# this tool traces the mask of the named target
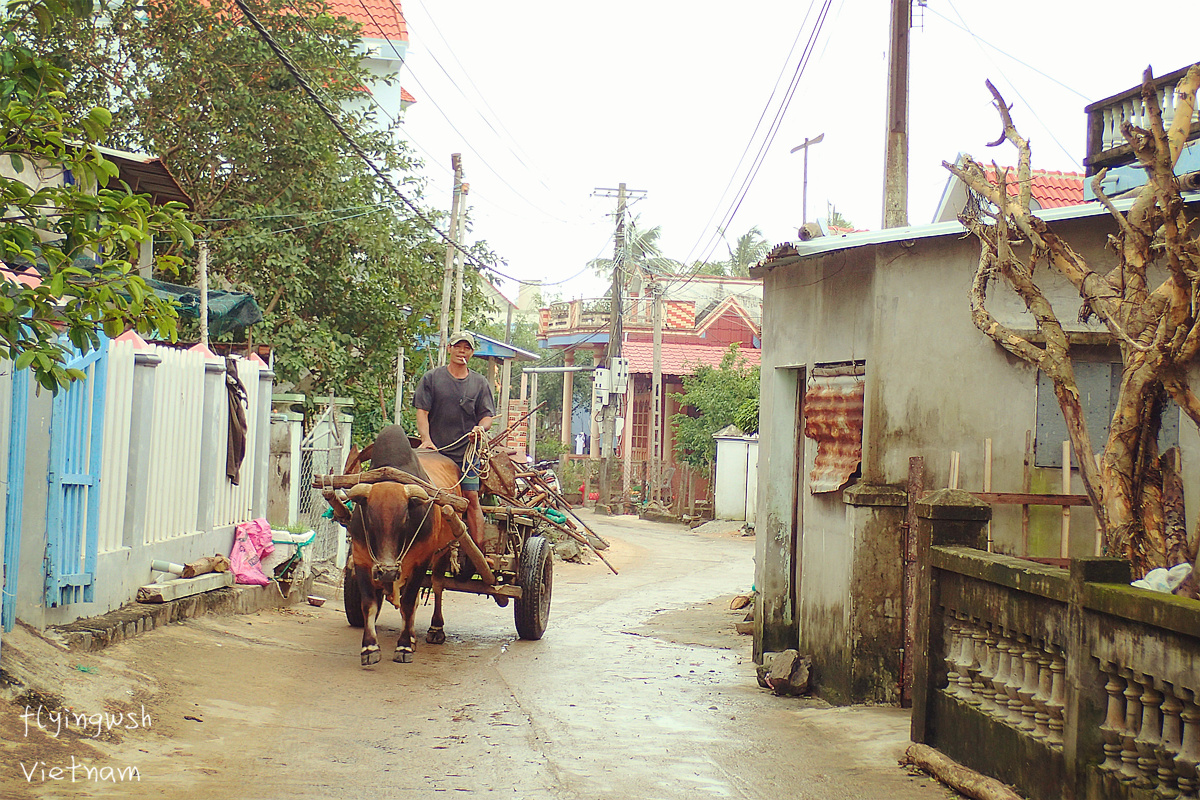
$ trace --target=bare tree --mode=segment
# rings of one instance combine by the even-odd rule
[[[1129,211],[1122,213],[1102,191],[1103,171],[1094,177],[1091,187],[1117,223],[1118,232],[1108,238],[1118,264],[1105,274],[1093,270],[1081,255],[1030,212],[1031,164],[1029,143],[1017,132],[1002,96],[988,83],[1003,124],[1003,134],[992,146],[1008,141],[1019,150],[1015,179],[993,163],[995,180],[988,180],[986,167],[968,157],[958,165],[942,162],[982,200],[960,218],[981,244],[980,258],[969,299],[975,325],[1005,349],[1037,367],[1052,380],[1086,490],[1102,530],[1107,554],[1128,559],[1139,577],[1152,568],[1194,561],[1195,545],[1189,542],[1174,501],[1164,514],[1164,498],[1181,494],[1175,452],[1160,458],[1156,441],[1167,396],[1200,426],[1200,402],[1189,383],[1200,345],[1200,239],[1195,212],[1186,209],[1174,168],[1190,132],[1200,74],[1199,64],[1192,66],[1177,86],[1175,117],[1165,129],[1151,70],[1144,73],[1142,92],[1149,114],[1148,130],[1125,122],[1121,129],[1148,178]],[[1066,279],[1081,295],[1080,321],[1099,318],[1120,348],[1123,369],[1107,440],[1098,458],[1086,425],[1066,333],[1033,270],[1043,263]],[[986,306],[988,285],[998,276],[1003,276],[1034,317],[1041,340],[1037,343],[998,322]]]

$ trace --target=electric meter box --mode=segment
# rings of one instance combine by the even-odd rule
[[[614,358],[612,361],[612,385],[611,392],[622,395],[627,393],[629,378],[629,364],[628,359],[622,358]]]
[[[612,388],[612,374],[610,370],[605,368],[598,368],[593,371],[593,393],[594,397],[598,398],[600,405],[607,405],[609,401],[609,395]]]

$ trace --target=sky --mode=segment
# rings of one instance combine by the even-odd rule
[[[596,189],[616,189],[620,182],[645,194],[629,207],[642,227],[660,226],[663,254],[680,261],[723,260],[736,238],[756,225],[772,244],[795,240],[802,212],[803,154],[790,149],[824,133],[823,141],[808,148],[807,218],[825,217],[830,204],[861,229],[881,228],[889,5],[885,0],[740,1],[616,0],[600,3],[401,0],[411,40],[399,81],[418,101],[405,112],[402,133],[425,159],[426,201],[448,210],[452,185],[450,153],[462,152],[473,226],[468,241],[485,240],[504,262],[499,271],[516,280],[545,282],[544,295],[566,299],[601,296],[606,285],[585,266],[592,258],[612,256],[616,199],[595,197]],[[1031,141],[1034,168],[1081,172],[1086,132],[1084,106],[1137,85],[1147,64],[1161,75],[1200,60],[1200,2],[1167,2],[1131,13],[1129,3],[1055,0],[984,2],[932,0],[915,12],[910,48],[909,221],[915,225],[931,222],[948,174],[940,164],[962,152],[1004,165],[1016,163],[1012,147],[986,148],[1002,131],[984,79],[991,79],[1011,106],[1016,127]],[[517,283],[501,281],[505,293],[515,299]]]

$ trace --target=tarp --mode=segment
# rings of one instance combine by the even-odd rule
[[[246,293],[210,289],[208,293],[208,323],[210,335],[217,336],[259,322],[263,319],[262,312],[252,295]],[[156,280],[146,280],[158,297],[176,302],[181,316],[199,318],[200,292],[197,288],[176,285]]]

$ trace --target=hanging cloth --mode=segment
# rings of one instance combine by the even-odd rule
[[[246,447],[247,424],[246,409],[248,399],[245,387],[238,375],[237,362],[231,357],[226,356],[226,384],[228,399],[228,429],[226,474],[229,481],[236,486],[240,481],[240,467],[245,455]]]

